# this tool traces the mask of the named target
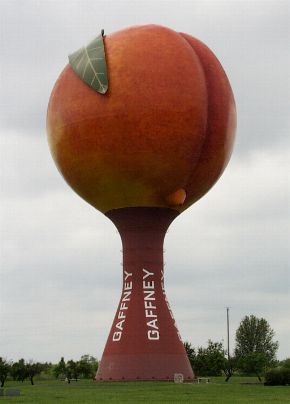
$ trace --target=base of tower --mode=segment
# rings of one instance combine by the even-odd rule
[[[167,354],[155,354],[110,355],[103,356],[102,360],[100,363],[95,379],[98,381],[137,381],[135,380],[146,381],[152,380],[161,381],[173,381],[176,374],[182,374],[184,381],[191,381],[194,379],[194,375],[190,365],[188,359],[185,355]]]

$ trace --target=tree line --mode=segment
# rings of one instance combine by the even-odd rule
[[[0,379],[1,387],[3,387],[9,375],[14,380],[23,382],[27,379],[30,380],[31,384],[34,385],[34,377],[42,373],[46,373],[47,375],[65,379],[69,384],[72,379],[77,380],[80,378],[90,378],[94,379],[98,366],[98,362],[96,358],[89,355],[83,355],[80,360],[76,361],[72,360],[65,362],[64,358],[62,357],[58,364],[47,363],[42,363],[30,361],[26,362],[23,358],[16,362],[8,361],[0,356]]]
[[[262,318],[258,318],[253,315],[243,317],[236,332],[234,353],[231,356],[224,348],[222,342],[214,342],[209,339],[207,347],[201,347],[195,348],[188,342],[183,343],[194,372],[196,376],[219,376],[224,375],[227,382],[234,373],[238,373],[244,375],[254,375],[258,377],[259,381],[262,381],[262,376],[266,376],[271,373],[273,368],[275,368],[274,376],[277,380],[279,371],[284,384],[290,384],[290,358],[279,362],[276,357],[278,346],[278,342],[274,340],[274,332],[267,321]]]
[[[216,342],[209,340],[207,346],[194,348],[191,343],[185,341],[184,346],[188,356],[191,365],[196,376],[219,376],[224,375],[227,382],[234,374],[256,375],[261,382],[261,376],[265,376],[266,384],[290,384],[290,358],[284,360],[279,362],[276,357],[278,346],[278,342],[274,340],[274,333],[269,324],[265,319],[250,315],[243,318],[236,332],[235,339],[235,348],[233,354],[230,355],[224,348],[222,342]],[[83,355],[80,360],[76,361],[72,360],[65,361],[62,356],[58,364],[33,362],[21,359],[17,362],[12,362],[0,357],[0,382],[2,388],[8,377],[21,382],[27,379],[34,385],[34,377],[43,373],[51,377],[61,378],[69,383],[73,379],[77,381],[80,378],[90,378],[94,379],[98,366],[98,362],[95,357],[88,355]]]

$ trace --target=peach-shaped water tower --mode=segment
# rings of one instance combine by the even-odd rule
[[[156,25],[133,26],[106,36],[102,34],[85,47],[70,56],[70,63],[64,69],[56,83],[49,102],[47,120],[48,140],[55,163],[69,185],[85,200],[107,216],[117,227],[123,243],[123,287],[120,301],[96,376],[96,380],[173,380],[175,373],[182,373],[185,379],[192,380],[193,374],[164,291],[163,244],[165,234],[172,221],[182,212],[204,195],[220,177],[230,157],[236,125],[236,114],[233,94],[224,70],[215,56],[203,43],[189,35]]]

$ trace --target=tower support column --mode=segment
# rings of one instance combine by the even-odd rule
[[[135,208],[125,208],[109,211],[106,215],[116,226],[121,236],[123,247],[123,287],[119,304],[96,376],[96,380],[173,380],[176,373],[182,373],[185,380],[192,380],[194,376],[165,293],[164,286],[163,244],[168,227],[178,214],[176,210],[164,208],[155,208],[137,207]]]

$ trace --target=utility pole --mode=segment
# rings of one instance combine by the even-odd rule
[[[230,354],[229,339],[229,307],[226,307],[227,313],[227,351],[228,361],[230,358]]]

